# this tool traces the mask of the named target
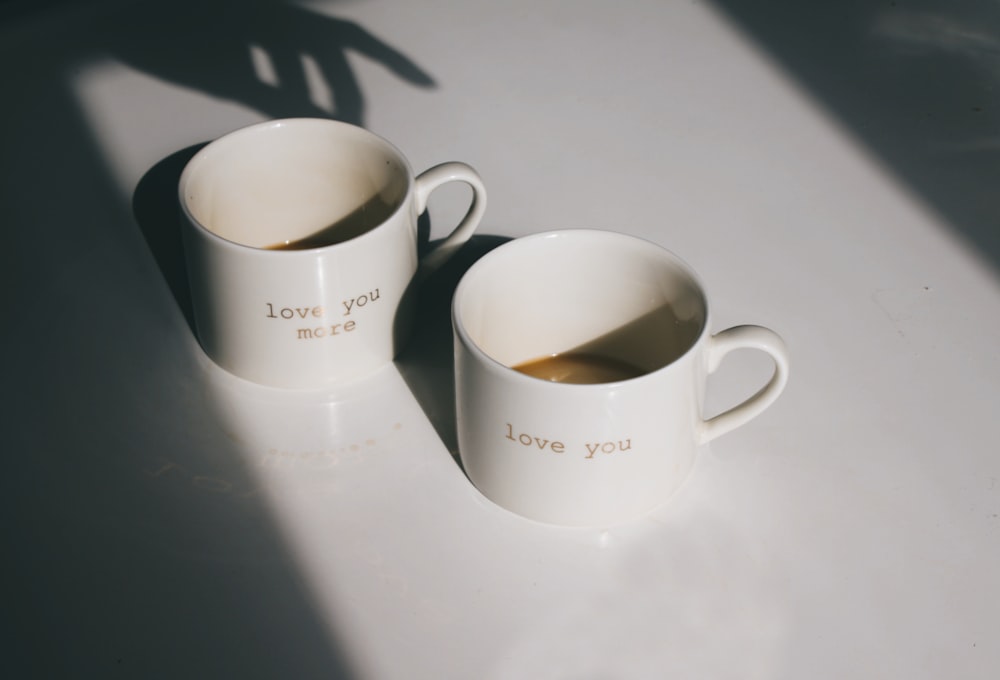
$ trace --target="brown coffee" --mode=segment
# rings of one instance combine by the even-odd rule
[[[386,202],[380,195],[377,195],[345,217],[304,237],[267,246],[268,250],[306,250],[341,243],[359,236],[377,227],[388,219],[396,209],[398,202]]]
[[[553,382],[576,384],[593,384],[614,382],[637,377],[647,372],[625,361],[601,355],[581,352],[569,352],[545,357],[514,365],[513,369],[529,376]]]

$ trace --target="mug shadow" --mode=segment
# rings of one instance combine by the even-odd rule
[[[512,238],[484,233],[473,236],[438,270],[424,277],[419,273],[407,291],[397,319],[397,344],[400,348],[395,361],[397,369],[439,437],[454,459],[458,462],[455,402],[454,367],[454,351],[451,316],[451,302],[455,290],[464,273],[484,255]],[[419,227],[421,253],[431,250],[435,244],[428,242],[429,220],[422,218]]]
[[[173,153],[156,164],[142,176],[133,193],[132,204],[133,215],[161,273],[191,332],[195,333],[193,309],[181,232],[182,212],[178,192],[180,176],[188,161],[209,142],[202,142]]]

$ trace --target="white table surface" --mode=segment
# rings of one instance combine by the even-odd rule
[[[1000,676],[1000,17],[989,3],[872,2],[808,10],[790,2],[388,2],[8,2],[0,4],[0,192],[3,397],[4,654],[5,677],[545,678],[611,680],[641,678],[995,678]],[[707,446],[683,489],[646,520],[601,530],[567,530],[530,523],[491,505],[468,483],[455,460],[447,296],[465,265],[504,238],[569,226],[612,229],[649,238],[681,255],[699,271],[712,298],[715,330],[743,322],[771,326],[788,340],[793,364],[787,391],[764,416]],[[184,314],[172,190],[186,149],[253,121],[296,115],[338,115],[391,139],[419,170],[444,160],[464,160],[479,169],[490,191],[487,214],[475,242],[423,292],[420,330],[397,364],[359,383],[320,393],[271,391],[228,376],[204,358]],[[710,382],[709,412],[744,397],[769,374],[766,359],[733,356]],[[462,209],[461,189],[434,196],[430,238],[440,238]]]

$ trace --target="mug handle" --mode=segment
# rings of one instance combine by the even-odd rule
[[[469,209],[464,217],[446,239],[425,257],[421,263],[421,270],[425,276],[438,268],[457,251],[459,247],[469,240],[482,218],[486,207],[486,190],[478,173],[469,165],[459,162],[447,162],[428,169],[415,178],[415,201],[417,214],[422,214],[426,209],[430,194],[441,185],[454,181],[463,181],[473,189],[472,201]]]
[[[784,341],[775,332],[760,326],[744,325],[730,328],[713,335],[710,339],[707,353],[709,374],[715,372],[726,355],[737,349],[747,348],[760,350],[770,355],[774,362],[775,370],[769,382],[752,396],[736,406],[702,422],[700,443],[706,443],[746,423],[761,413],[774,402],[786,386],[789,367],[786,347]]]

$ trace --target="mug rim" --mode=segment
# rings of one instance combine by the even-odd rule
[[[185,219],[200,233],[219,245],[231,247],[250,253],[260,253],[265,256],[278,255],[284,257],[307,256],[361,241],[379,232],[402,211],[413,194],[414,174],[408,159],[396,146],[383,137],[361,126],[333,119],[313,117],[295,117],[268,120],[233,129],[209,141],[188,160],[180,176],[177,187],[177,196]],[[210,229],[192,214],[185,196],[187,187],[195,171],[205,160],[219,149],[218,143],[229,144],[235,138],[253,134],[261,134],[265,130],[293,126],[316,125],[326,127],[338,127],[369,138],[394,155],[406,171],[405,188],[401,200],[388,217],[376,226],[363,233],[344,241],[301,249],[269,249],[238,242],[224,237]]]
[[[666,372],[673,371],[693,354],[709,334],[711,314],[708,298],[703,284],[693,268],[683,259],[671,251],[647,239],[615,231],[593,228],[570,228],[535,233],[516,238],[495,248],[476,261],[463,275],[453,295],[451,311],[453,329],[464,346],[488,369],[517,381],[528,381],[542,389],[566,390],[607,389],[642,383]],[[704,310],[704,320],[697,336],[683,352],[664,365],[634,377],[599,383],[567,383],[544,380],[524,374],[492,357],[472,339],[461,318],[459,309],[471,280],[470,275],[483,263],[504,255],[503,251],[523,247],[529,247],[533,241],[553,238],[586,238],[630,241],[669,260],[686,275],[698,290]]]

